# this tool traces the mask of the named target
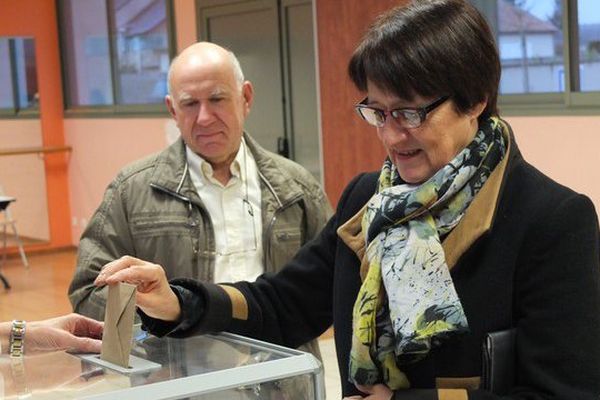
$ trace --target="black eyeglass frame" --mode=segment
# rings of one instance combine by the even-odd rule
[[[416,128],[422,125],[429,113],[438,107],[451,97],[448,95],[443,95],[425,106],[419,107],[415,107],[399,108],[388,111],[383,110],[373,107],[367,105],[368,97],[366,97],[359,103],[355,105],[355,109],[359,116],[369,124],[380,128],[384,126],[386,120],[388,115],[391,115],[393,119],[403,127]],[[368,118],[366,118],[362,111],[365,109],[371,110],[381,117],[381,124],[374,124],[370,122]],[[419,117],[419,122],[417,125],[408,123],[408,119],[401,114],[406,112],[415,112]],[[400,120],[398,119],[404,117]]]

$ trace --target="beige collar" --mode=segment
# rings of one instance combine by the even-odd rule
[[[442,243],[448,268],[452,269],[455,265],[462,254],[464,254],[477,239],[490,230],[493,222],[505,171],[509,157],[510,149],[510,137],[508,137],[507,147],[507,151],[504,157],[491,174],[482,188],[475,197],[459,223],[451,232]]]
[[[491,228],[493,222],[505,171],[510,154],[511,140],[508,129],[500,119],[504,127],[503,131],[507,142],[507,152],[501,161],[491,174],[482,188],[475,197],[459,223],[451,232],[442,243],[448,268],[452,269],[462,254],[464,254],[474,242]],[[345,223],[338,228],[337,234],[348,247],[354,251],[361,262],[360,274],[363,281],[368,269],[368,262],[365,256],[365,240],[362,231],[362,219],[366,208],[366,204],[361,210]]]
[[[367,206],[366,204],[360,211],[337,229],[337,234],[342,240],[357,256],[361,263],[360,270],[361,280],[365,279],[369,264],[365,253],[365,239],[362,233],[362,219]]]

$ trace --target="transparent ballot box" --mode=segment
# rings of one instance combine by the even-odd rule
[[[208,400],[266,399],[271,400],[298,399],[309,399],[320,400],[325,398],[322,364],[311,354],[227,333],[178,339],[139,335],[134,343],[132,354],[142,365],[124,371],[100,364],[89,356],[83,357],[62,352],[26,356],[22,359],[12,359],[6,356],[0,357],[0,399],[86,399],[103,400],[126,399],[130,400],[173,399]]]

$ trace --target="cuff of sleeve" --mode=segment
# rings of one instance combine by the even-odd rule
[[[186,278],[178,278],[170,281],[170,285],[178,298],[182,314],[180,320],[172,322],[155,319],[148,316],[140,310],[138,310],[144,329],[156,336],[161,337],[167,335],[174,337],[183,337],[195,334],[201,334],[226,330],[229,326],[232,318],[232,302],[230,297],[224,289],[217,285]]]
[[[218,285],[210,283],[202,282],[186,278],[173,279],[170,283],[179,287],[186,293],[180,300],[183,318],[188,322],[179,326],[172,336],[188,336],[194,334],[200,334],[224,331],[229,327],[232,316],[232,303],[230,298],[226,291]],[[197,303],[191,299],[198,299],[201,301]]]
[[[176,295],[178,299],[182,312],[180,319],[176,321],[166,321],[150,317],[140,309],[138,307],[137,311],[142,323],[142,328],[152,334],[158,337],[162,337],[166,335],[175,335],[179,332],[189,328],[194,323],[193,319],[194,315],[189,316],[189,307],[199,311],[198,315],[201,315],[202,304],[202,300],[186,289],[175,285],[171,285],[171,288]]]

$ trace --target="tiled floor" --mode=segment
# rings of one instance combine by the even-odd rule
[[[9,281],[13,289],[7,290],[0,286],[0,321],[16,319],[34,320],[47,318],[70,312],[71,306],[67,297],[67,289],[73,274],[76,255],[74,249],[55,253],[27,254],[30,267],[25,269],[19,257],[9,258],[1,270]]]

